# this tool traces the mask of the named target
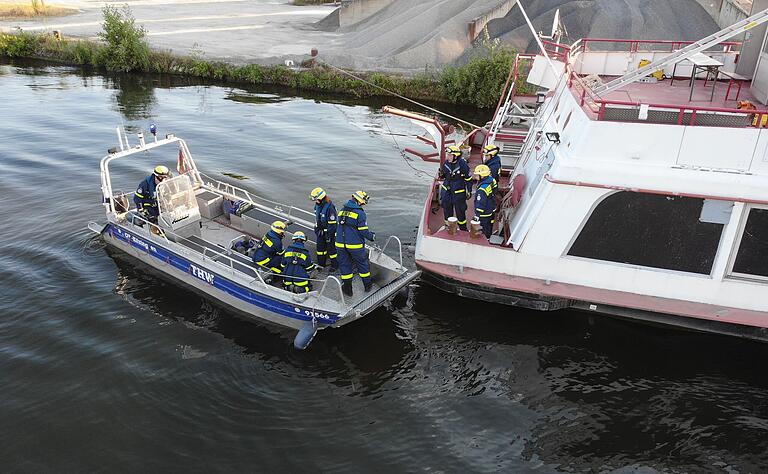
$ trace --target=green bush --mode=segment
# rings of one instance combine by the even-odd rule
[[[135,71],[147,71],[150,67],[150,50],[145,38],[146,33],[143,27],[137,27],[131,11],[127,5],[121,9],[108,5],[102,10],[104,20],[103,29],[98,35],[106,44],[99,51],[97,62],[106,66],[109,70],[126,72]]]
[[[444,68],[440,81],[442,92],[451,102],[471,104],[483,108],[490,108],[496,105],[500,97],[505,83],[514,62],[515,52],[496,43],[486,42],[485,46],[487,51],[486,55],[473,57],[467,64],[457,67],[451,66]]]
[[[40,36],[30,33],[24,32],[20,28],[16,34],[0,34],[0,53],[10,57],[30,57],[36,55],[41,41]]]

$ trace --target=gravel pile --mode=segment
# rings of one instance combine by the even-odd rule
[[[325,46],[326,59],[337,65],[357,69],[400,70],[414,70],[466,61],[474,53],[467,41],[468,23],[500,4],[499,0],[395,0],[393,3],[364,20],[345,28],[338,28],[338,16],[323,21],[318,26],[327,31],[335,29],[338,36],[334,44]],[[565,42],[569,43],[583,37],[653,39],[694,40],[719,30],[716,23],[695,0],[525,0],[526,9],[537,31],[550,32],[555,12],[558,8],[569,35]],[[519,10],[516,6],[505,17],[493,20],[487,25],[490,36],[511,44],[518,50],[535,51],[536,46]]]

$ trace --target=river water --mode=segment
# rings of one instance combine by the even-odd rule
[[[5,225],[0,228],[0,457],[5,472],[161,471],[354,472],[525,472],[693,472],[755,472],[768,470],[768,346],[727,338],[637,325],[565,311],[547,314],[466,300],[423,285],[355,324],[321,333],[307,352],[293,350],[291,333],[243,319],[109,251],[85,229],[87,222],[101,220],[98,161],[116,142],[114,126],[122,124],[135,132],[156,121],[162,134],[169,131],[186,138],[200,168],[229,180],[222,172],[249,178],[238,183],[270,198],[309,207],[308,190],[322,184],[337,201],[360,187],[374,196],[368,209],[370,226],[381,236],[395,234],[403,238],[411,266],[415,232],[431,165],[403,161],[393,142],[409,143],[410,126],[381,114],[380,103],[310,97],[149,77],[101,76],[62,66],[0,63],[0,216]],[[121,168],[129,191],[162,157],[149,155]],[[453,111],[478,122],[485,117]]]

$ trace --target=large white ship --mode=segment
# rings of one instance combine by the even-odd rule
[[[519,56],[492,123],[465,138],[471,168],[480,163],[481,147],[492,142],[500,147],[503,160],[500,207],[492,239],[474,238],[467,232],[449,233],[438,203],[436,177],[425,204],[419,228],[415,256],[424,278],[438,288],[472,298],[547,311],[569,308],[768,341],[768,129],[768,113],[761,103],[761,63],[753,80],[735,73],[740,45],[723,41],[766,20],[766,11],[698,42],[583,39],[569,46],[544,40],[542,55]],[[544,88],[530,117],[519,103],[532,100],[514,94],[523,61],[532,61],[528,81]],[[437,138],[435,145],[441,149],[444,135],[437,121],[425,125]]]

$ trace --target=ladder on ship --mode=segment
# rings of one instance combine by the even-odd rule
[[[647,76],[653,72],[682,61],[697,53],[701,52],[730,38],[768,21],[768,8],[760,12],[734,24],[668,55],[658,59],[645,66],[592,89],[595,94],[604,95]]]

